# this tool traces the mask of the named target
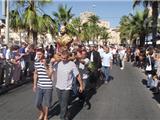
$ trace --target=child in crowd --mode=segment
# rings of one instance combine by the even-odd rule
[[[153,77],[154,85],[155,89],[154,94],[158,94],[159,92],[160,81],[157,75],[156,75],[154,76]]]

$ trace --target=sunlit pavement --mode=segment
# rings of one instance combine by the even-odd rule
[[[120,68],[115,65],[111,71],[111,76],[114,78],[107,84],[103,84],[98,88],[96,92],[91,92],[89,97],[90,109],[87,104],[82,105],[78,100],[73,101],[72,105],[69,106],[69,113],[70,117],[74,120],[159,120],[160,116],[160,110],[158,101],[159,95],[154,96],[150,90],[145,87],[147,86],[143,84],[144,82],[145,76],[140,69],[132,67],[132,65],[127,63],[124,70],[120,70]],[[31,82],[22,86],[12,90],[7,93],[0,96],[0,112],[1,120],[37,120],[37,111],[34,105],[34,94],[32,91],[32,87]],[[50,114],[50,120],[58,120],[58,106],[56,94],[54,90],[53,95],[53,104]]]

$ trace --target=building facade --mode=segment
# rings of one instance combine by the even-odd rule
[[[108,40],[109,44],[121,44],[120,35],[119,28],[111,28],[109,29],[110,37]]]
[[[109,29],[110,28],[110,24],[109,21],[103,20],[99,20],[98,26],[99,24],[100,27],[104,27]]]
[[[92,15],[97,15],[95,13],[87,11],[86,11],[82,13],[80,13],[80,20],[82,24],[83,24],[89,21],[89,17],[94,16]]]

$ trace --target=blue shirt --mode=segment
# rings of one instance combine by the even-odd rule
[[[25,48],[21,47],[19,50],[20,53],[25,53]]]

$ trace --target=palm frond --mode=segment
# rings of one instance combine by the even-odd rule
[[[141,1],[142,0],[133,0],[133,8],[134,8],[138,5],[140,5]]]

